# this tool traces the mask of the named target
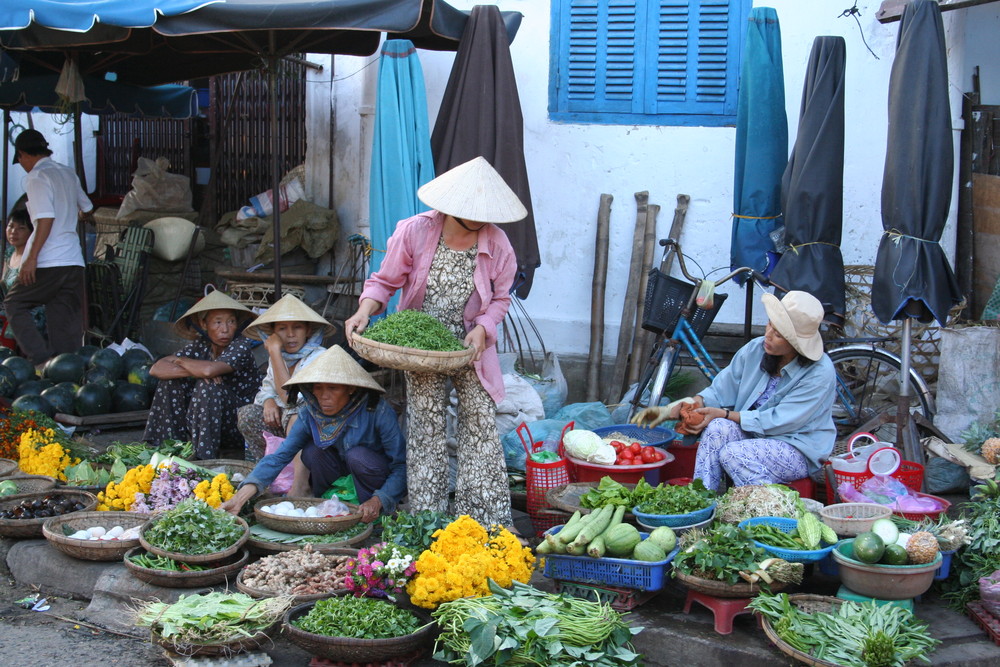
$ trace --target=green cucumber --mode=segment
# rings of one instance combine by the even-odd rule
[[[595,538],[601,534],[607,527],[611,519],[614,512],[613,507],[609,505],[602,508],[595,519],[581,530],[573,541],[570,546],[585,547]]]
[[[598,535],[588,546],[586,552],[588,556],[595,558],[599,558],[603,557],[605,550],[604,540],[602,536]]]

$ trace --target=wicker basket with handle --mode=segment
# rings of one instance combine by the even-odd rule
[[[448,352],[424,350],[380,343],[352,333],[353,349],[363,358],[382,367],[407,371],[431,373],[443,373],[453,371],[469,364],[475,355],[475,349],[471,347],[458,351]]]

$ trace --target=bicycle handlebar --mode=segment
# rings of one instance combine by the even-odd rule
[[[688,280],[698,285],[702,280],[690,274],[687,270],[680,244],[677,240],[670,238],[659,240],[659,245],[665,248],[664,255],[672,250],[675,254],[678,261],[678,265],[681,272]],[[754,280],[764,285],[769,285],[769,279],[760,272],[749,267],[743,266],[732,271],[721,279],[714,282],[715,288],[742,274],[747,274]]]

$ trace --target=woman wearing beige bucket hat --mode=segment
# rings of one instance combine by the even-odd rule
[[[716,376],[711,385],[696,396],[661,407],[646,408],[632,420],[638,424],[654,426],[667,419],[677,418],[683,402],[693,403],[702,422],[688,428],[701,435],[693,474],[709,488],[721,492],[724,470],[737,485],[789,482],[816,473],[833,449],[836,433],[832,415],[835,392],[835,370],[824,350],[819,328],[824,316],[823,305],[810,293],[790,290],[781,300],[770,294],[763,294],[762,299],[769,321],[763,337],[752,340],[737,352],[731,363]]]
[[[242,335],[242,329],[253,316],[252,311],[217,289],[202,298],[176,321],[176,333],[192,341],[176,353],[162,358],[151,367],[150,374],[160,380],[153,399],[143,440],[158,446],[165,439],[191,440],[194,444],[196,457],[200,459],[217,458],[221,447],[243,449],[243,440],[236,424],[236,409],[251,401],[260,384],[260,374],[251,352],[251,342]]]
[[[277,451],[263,457],[223,508],[235,514],[259,491],[266,490],[282,470],[300,453],[309,474],[312,493],[318,497],[337,479],[346,474],[353,475],[364,522],[371,522],[382,512],[392,512],[406,491],[406,460],[405,445],[395,413],[381,395],[384,390],[345,350],[335,345],[324,352],[307,367],[299,370],[283,385],[286,390],[303,393],[305,405],[289,434]]]
[[[334,326],[296,297],[290,293],[280,299],[246,327],[243,334],[251,339],[262,340],[268,355],[268,368],[254,402],[239,408],[237,420],[238,427],[247,443],[245,456],[246,460],[255,462],[265,455],[264,431],[283,437],[292,427],[303,402],[288,403],[288,393],[282,386],[298,370],[303,369],[326,350],[322,345],[324,336],[332,333]],[[293,487],[293,492],[304,492],[306,487],[303,484]]]
[[[496,348],[497,330],[510,305],[509,292],[516,274],[516,258],[510,242],[497,224],[517,222],[528,214],[517,196],[484,158],[478,157],[443,174],[418,189],[418,198],[434,209],[399,222],[389,241],[381,267],[366,281],[357,312],[345,322],[345,334],[350,342],[354,332],[362,333],[368,325],[370,317],[382,312],[395,291],[401,290],[399,310],[420,310],[435,316],[476,351],[472,365],[449,375],[407,372],[407,454],[409,505],[414,510],[447,511],[449,483],[445,430],[448,380],[455,387],[459,402],[457,434],[458,466],[454,513],[467,514],[484,525],[511,525],[510,498],[502,449],[496,426],[496,404],[504,398],[504,386]]]

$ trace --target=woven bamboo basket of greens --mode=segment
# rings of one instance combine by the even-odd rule
[[[16,484],[18,494],[38,493],[54,489],[57,485],[57,480],[53,477],[42,475],[14,474],[4,478],[4,481],[12,481]],[[87,489],[82,489],[75,487],[64,487],[70,490],[76,490],[87,491]]]
[[[813,657],[793,647],[783,640],[777,633],[766,616],[759,615],[764,632],[770,641],[781,651],[787,655],[803,663],[817,667],[841,667],[841,665]],[[789,595],[789,602],[800,610],[808,613],[825,612],[835,612],[844,601],[834,597],[806,594]]]
[[[345,503],[352,513],[346,515],[333,517],[287,517],[263,511],[262,507],[276,504],[280,502],[291,502],[296,509],[304,509],[319,505],[327,500],[322,498],[285,498],[280,500],[270,499],[260,499],[254,505],[254,516],[256,521],[266,527],[282,532],[311,535],[321,535],[333,533],[349,528],[359,522],[361,518],[361,514],[357,505]]]
[[[93,511],[97,504],[97,498],[92,494],[84,492],[55,489],[51,489],[37,493],[21,494],[3,497],[0,501],[0,509],[7,509],[17,506],[25,499],[42,499],[50,495],[66,497],[75,502],[81,503],[83,507],[80,511]],[[25,538],[34,537],[40,538],[43,534],[43,525],[49,517],[29,519],[0,519],[0,536],[7,537]],[[64,516],[70,516],[76,512],[67,512]]]
[[[97,526],[109,529],[115,526],[120,526],[126,530],[143,525],[150,519],[149,515],[131,512],[103,511],[88,511],[53,517],[43,523],[43,535],[53,547],[74,558],[93,561],[120,561],[128,551],[139,545],[139,538],[124,540],[92,540],[74,539],[65,534],[68,529],[71,533]]]
[[[283,625],[284,632],[292,642],[312,654],[334,662],[351,663],[375,663],[386,662],[415,652],[432,642],[438,626],[431,620],[429,615],[421,610],[410,610],[426,623],[415,632],[408,635],[386,639],[360,639],[344,637],[333,637],[307,632],[293,625],[293,621],[309,613],[316,601],[292,607],[285,615]]]
[[[238,474],[242,475],[244,479],[249,476],[256,464],[247,461],[236,459],[209,459],[194,462],[199,466],[214,471],[223,472],[232,479],[233,475]]]
[[[0,458],[0,478],[4,478],[12,474],[19,469],[19,463],[13,460],[4,458]]]
[[[374,528],[374,524],[366,524],[364,529],[359,533],[344,539],[327,543],[315,542],[301,542],[283,543],[259,538],[252,531],[246,545],[257,555],[269,555],[304,548],[308,544],[315,551],[326,554],[335,554],[341,549],[362,543],[370,537]]]
[[[259,631],[253,635],[228,642],[213,644],[179,643],[163,637],[154,630],[150,631],[151,639],[165,649],[179,655],[188,657],[195,656],[230,656],[267,647],[273,645],[273,641],[269,635],[274,626],[266,631]]]
[[[352,333],[353,349],[363,358],[382,367],[414,372],[437,373],[453,371],[468,365],[475,355],[475,349],[471,347],[459,351],[445,352],[424,350],[381,343]]]
[[[139,539],[141,546],[151,554],[167,557],[180,562],[202,564],[222,560],[238,552],[248,539],[249,535],[249,526],[243,518],[233,517],[243,529],[242,536],[233,544],[224,550],[211,553],[194,555],[168,551],[149,543],[145,538],[145,534],[156,522],[155,518],[142,526]]]
[[[140,555],[143,551],[143,547],[137,546],[127,551],[123,559],[124,565],[136,578],[154,585],[170,588],[196,588],[223,583],[235,578],[240,570],[248,563],[250,556],[249,549],[243,549],[237,554],[221,559],[218,565],[205,570],[183,571],[162,570],[143,567],[131,561],[132,556]],[[195,565],[205,565],[203,562]]]
[[[243,577],[245,570],[241,570],[236,579],[236,589],[256,599],[278,597],[282,595],[272,590],[250,586],[244,582]],[[292,594],[286,595],[292,599],[292,605],[298,605],[333,596],[347,590],[346,588],[340,588],[321,593],[296,595]],[[336,548],[323,553],[330,555],[338,555],[352,558],[357,557],[358,549]]]
[[[727,598],[752,598],[761,592],[760,586],[755,583],[743,582],[732,584],[722,581],[707,579],[684,573],[674,568],[675,577],[693,591],[716,597]],[[768,585],[771,592],[777,592],[785,588],[786,584],[776,581]]]

